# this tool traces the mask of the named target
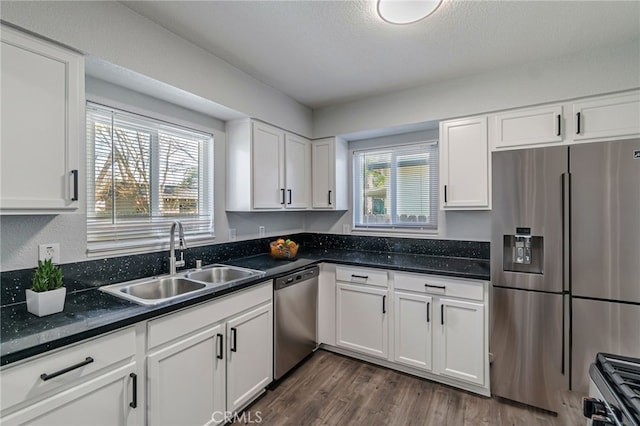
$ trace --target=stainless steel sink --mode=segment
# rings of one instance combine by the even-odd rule
[[[120,289],[120,291],[131,296],[147,300],[154,300],[170,298],[202,289],[207,286],[205,284],[177,277],[169,277],[127,286]]]
[[[256,275],[255,271],[226,266],[211,266],[213,267],[187,273],[186,276],[187,278],[203,282],[217,284],[230,282]]]
[[[227,286],[229,287],[264,276],[265,272],[261,271],[219,264],[214,264],[198,270],[182,271],[174,275],[137,280],[100,287],[101,291],[144,305],[154,305],[171,301],[181,300]]]

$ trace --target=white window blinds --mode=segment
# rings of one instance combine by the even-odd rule
[[[89,103],[87,107],[87,235],[89,251],[109,251],[128,248],[161,246],[168,241],[171,223],[175,220],[181,220],[189,240],[212,239],[213,233],[213,139],[211,135],[135,114]]]
[[[354,152],[353,182],[354,194],[354,228],[386,228],[390,229],[411,228],[422,230],[436,229],[438,212],[438,153],[437,142],[427,142],[379,149]]]

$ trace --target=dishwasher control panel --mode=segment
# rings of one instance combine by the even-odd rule
[[[315,267],[309,268],[275,279],[274,290],[279,290],[294,284],[300,281],[311,279],[319,275],[319,269],[316,265]]]

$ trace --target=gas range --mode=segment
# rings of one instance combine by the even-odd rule
[[[634,358],[603,353],[598,353],[595,361],[591,366],[589,371],[590,379],[590,397],[583,400],[583,415],[592,420],[592,425],[640,426],[640,358]]]

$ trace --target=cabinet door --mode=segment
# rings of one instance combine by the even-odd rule
[[[241,409],[263,391],[266,386],[272,381],[273,373],[273,338],[272,305],[269,303],[228,321],[227,326],[227,339],[228,343],[227,360],[227,411],[235,412]]]
[[[426,370],[432,370],[432,338],[433,304],[432,297],[399,292],[394,292],[394,299],[395,347],[394,356],[396,362]]]
[[[252,122],[252,156],[253,178],[253,209],[283,209],[285,201],[284,168],[284,132],[271,126],[258,122]]]
[[[495,132],[492,145],[494,149],[518,146],[526,146],[562,142],[562,105],[553,105],[545,107],[524,109],[497,114],[494,118]]]
[[[148,415],[149,425],[203,425],[216,420],[223,421],[225,406],[225,367],[224,350],[225,330],[223,325],[218,325],[149,355],[147,359],[148,371]]]
[[[335,209],[335,142],[332,138],[319,141],[314,141],[312,145],[312,207],[315,209]]]
[[[482,117],[442,122],[440,127],[441,193],[441,204],[443,209],[490,209],[490,172],[487,127],[487,117]]]
[[[84,63],[83,56],[3,26],[1,36],[2,40],[0,66],[2,104],[0,120],[1,124],[0,188],[2,213],[29,214],[58,213],[77,209],[79,196],[78,179],[78,152],[79,140],[84,121]]]
[[[440,374],[483,386],[484,380],[484,306],[480,304],[442,298],[439,302],[438,322],[439,366],[438,370]]]
[[[336,322],[336,345],[378,357],[387,358],[388,354],[388,311],[387,290],[385,289],[337,283],[336,304],[337,317]]]
[[[574,132],[573,137],[574,141],[593,140],[626,139],[640,136],[640,92],[637,91],[627,94],[599,97],[574,103],[573,109],[574,115]]]
[[[298,136],[287,134],[285,137],[285,162],[286,166],[285,170],[286,192],[286,208],[297,209],[306,209],[309,205],[309,190],[311,175],[311,160],[310,141]]]
[[[143,408],[138,401],[142,400],[142,389],[137,381],[135,362],[126,365],[66,390],[60,392],[54,396],[31,405],[23,409],[1,419],[4,426],[17,425],[70,426],[75,425],[82,426],[101,425],[105,426],[142,424],[141,415]]]

